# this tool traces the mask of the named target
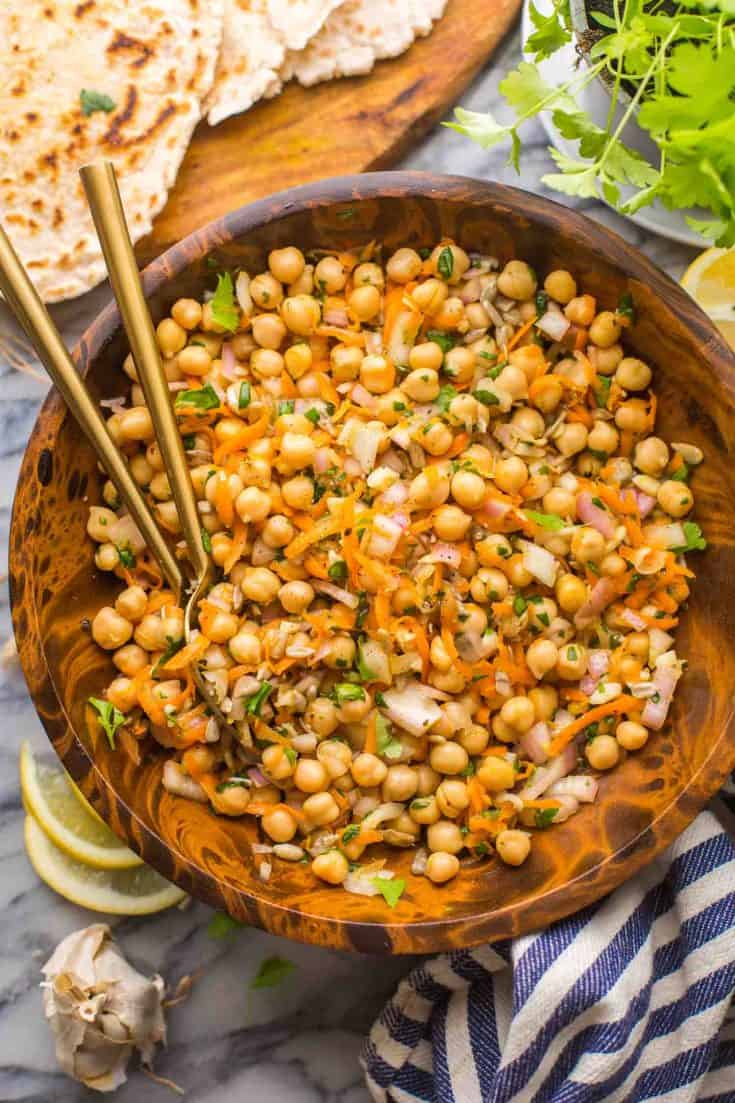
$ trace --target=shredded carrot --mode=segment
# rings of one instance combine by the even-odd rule
[[[165,663],[161,665],[160,669],[172,673],[178,672],[184,670],[188,665],[197,661],[206,651],[210,645],[209,639],[201,633],[197,638],[175,654]]]
[[[383,341],[386,346],[388,344],[399,315],[407,308],[404,302],[404,298],[406,290],[402,284],[389,289],[384,298],[384,312]]]
[[[269,424],[269,413],[265,410],[255,422],[247,425],[230,439],[217,447],[214,453],[214,463],[220,465],[224,458],[235,452],[243,451],[251,444],[263,436]]]
[[[532,809],[547,809],[551,808],[558,809],[560,806],[558,801],[549,798],[545,799],[541,798],[542,799],[528,800],[524,800],[524,807]]]
[[[299,534],[285,547],[285,557],[290,560],[295,559],[302,555],[304,551],[312,545],[337,534],[341,532],[343,524],[342,515],[334,514],[323,518],[306,531]]]
[[[594,490],[597,496],[614,512],[625,515],[631,515],[637,518],[638,512],[638,508],[636,500],[632,492],[619,492],[611,487],[601,483],[595,483]]]
[[[169,591],[158,591],[149,595],[146,610],[146,614],[154,613],[167,606],[176,604],[176,597]]]
[[[531,319],[522,325],[511,338],[507,345],[507,351],[510,351],[517,346],[522,339],[532,328],[538,319],[535,314]]]
[[[367,729],[363,749],[364,753],[377,754],[377,710],[372,710],[368,718]]]
[[[569,408],[566,416],[568,422],[578,422],[584,425],[589,429],[593,428],[594,421],[591,412],[582,406],[573,406]]]
[[[590,709],[556,734],[549,744],[548,753],[550,757],[557,756],[572,739],[589,725],[597,722],[609,716],[641,711],[645,702],[641,699],[627,695],[623,695],[614,700]]]
[[[235,518],[232,527],[232,543],[229,551],[222,565],[225,575],[229,575],[242,556],[247,543],[247,537],[248,529],[246,524],[242,522],[239,518]]]
[[[290,375],[286,371],[282,371],[280,379],[282,396],[287,399],[296,398],[299,393]]]
[[[214,505],[217,513],[220,519],[226,527],[231,528],[233,523],[234,515],[234,504],[228,478],[222,477],[215,477],[214,484]]]
[[[632,454],[634,443],[634,436],[631,430],[625,430],[625,429],[620,432],[619,450],[622,456],[628,457]]]
[[[312,577],[325,581],[329,581],[329,576],[326,556],[322,556],[312,553],[304,557],[304,567]]]
[[[315,374],[321,399],[331,403],[337,407],[340,403],[340,396],[327,375],[324,371],[317,371]]]

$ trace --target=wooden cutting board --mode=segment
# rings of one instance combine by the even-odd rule
[[[428,132],[431,127],[448,112],[503,38],[518,13],[521,0],[449,0],[445,14],[429,37],[417,41],[407,53],[394,60],[379,62],[371,74],[364,77],[336,80],[306,90],[293,81],[277,99],[261,102],[249,111],[213,128],[204,123],[198,127],[164,211],[157,218],[152,234],[138,244],[138,258],[146,263],[185,235],[233,209],[277,191],[317,179],[390,167]]]

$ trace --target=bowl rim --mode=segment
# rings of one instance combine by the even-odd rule
[[[217,249],[283,217],[344,202],[357,202],[386,197],[481,203],[522,214],[532,222],[558,231],[561,218],[567,236],[576,237],[623,268],[628,278],[642,281],[675,313],[686,315],[686,323],[702,350],[718,366],[717,376],[735,408],[735,356],[710,320],[681,287],[614,231],[551,199],[502,184],[457,175],[396,171],[329,178],[276,193],[228,213],[177,242],[144,269],[142,276],[146,298]],[[675,798],[622,849],[608,854],[591,868],[525,902],[458,917],[429,918],[403,923],[396,921],[366,922],[340,918],[306,916],[313,921],[292,926],[288,937],[327,946],[329,940],[312,936],[314,926],[328,926],[332,946],[374,953],[440,952],[529,933],[595,902],[651,861],[686,828],[735,767],[735,740],[724,726],[706,757]],[[157,858],[171,850],[154,828],[148,827],[101,773],[72,724],[56,686],[50,681],[59,711],[54,717],[41,710],[33,691],[29,659],[18,638],[22,669],[47,735],[61,761],[76,781],[94,776],[98,810],[105,816],[112,807],[123,811],[116,823],[135,823],[140,839],[151,846],[144,859],[168,877],[172,871]],[[19,638],[19,610],[12,585],[22,559],[11,534],[16,529],[24,478],[35,472],[35,460],[46,444],[41,424],[66,412],[60,394],[52,387],[40,410],[25,451],[11,514],[9,562],[13,630]],[[72,354],[83,378],[122,324],[113,297],[77,343]],[[239,898],[254,924],[283,935],[273,917],[306,914],[284,902],[267,900],[230,885],[229,891]],[[215,906],[227,907],[217,877],[178,853],[183,870],[177,879],[187,891]],[[124,833],[125,840],[139,852],[142,848],[131,830]],[[37,637],[38,609],[31,605],[35,625],[25,631]],[[395,948],[392,935],[399,935],[400,949]],[[422,933],[413,945],[413,931]]]

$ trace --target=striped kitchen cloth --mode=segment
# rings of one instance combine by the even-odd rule
[[[605,899],[535,935],[425,960],[406,978],[372,1030],[362,1058],[369,1090],[378,1103],[639,1103],[645,1101],[735,1103],[735,831],[735,790],[732,786],[673,845],[638,876]]]

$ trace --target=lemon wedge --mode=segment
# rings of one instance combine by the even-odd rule
[[[709,316],[731,346],[735,350],[735,248],[726,249],[713,247],[705,251],[692,262],[682,278],[682,285]]]
[[[56,846],[70,857],[93,868],[105,870],[126,870],[142,865],[142,859],[125,845],[101,819],[61,768],[36,759],[28,742],[22,745],[20,756],[20,779],[24,806]]]
[[[167,881],[151,868],[142,864],[132,869],[95,869],[76,860],[57,848],[32,815],[26,815],[24,829],[24,840],[29,859],[39,877],[50,887],[70,902],[92,911],[129,916],[147,915],[163,910],[181,902],[186,896],[185,892]]]

